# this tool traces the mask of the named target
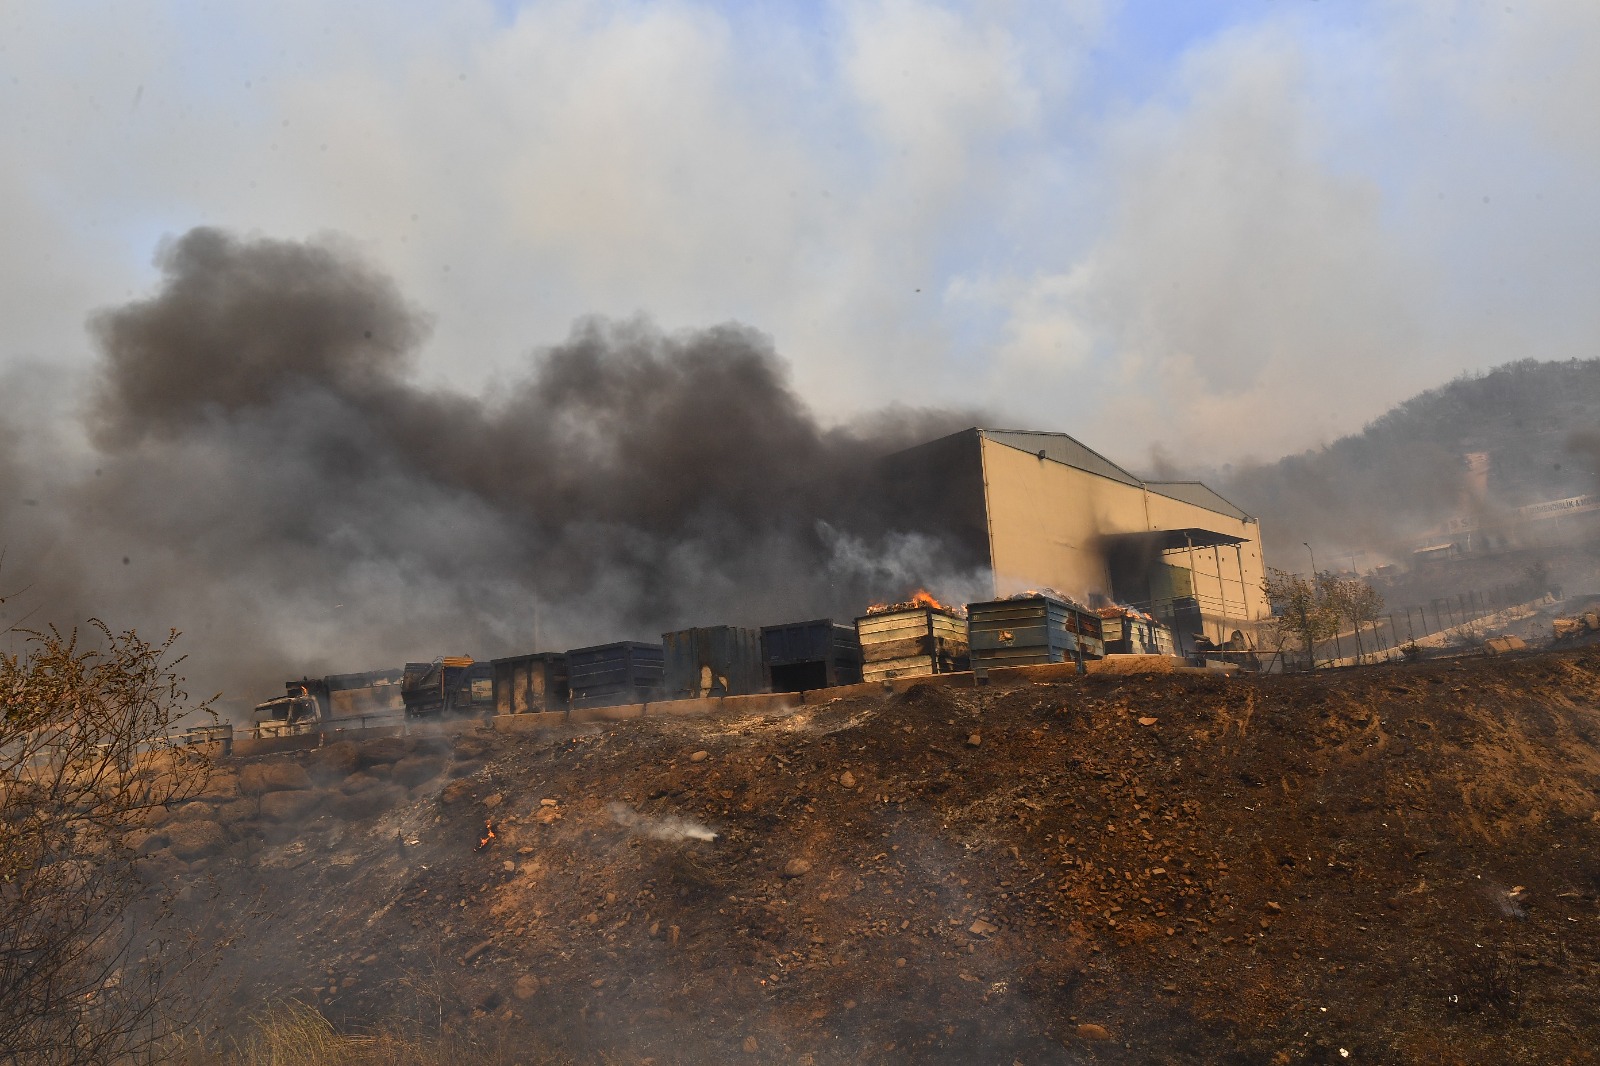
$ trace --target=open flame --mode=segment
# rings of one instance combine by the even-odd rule
[[[906,601],[895,603],[874,603],[867,608],[867,615],[893,611],[919,609],[931,609],[964,617],[964,608],[942,603],[925,589],[918,588]]]
[[[483,835],[479,841],[475,850],[480,851],[484,849],[492,843],[496,837],[496,834],[491,819],[486,819],[484,825],[484,831]]]

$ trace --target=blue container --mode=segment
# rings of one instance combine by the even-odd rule
[[[837,623],[830,619],[817,619],[808,621],[762,627],[760,634],[762,656],[771,692],[791,692],[858,683],[862,680],[862,655],[860,642],[854,625]]]
[[[1093,612],[1058,597],[1037,593],[1033,595],[968,604],[968,631],[973,671],[982,673],[992,668],[1066,662],[1076,659],[1080,651],[1085,658],[1100,658],[1103,654],[1100,620]]]
[[[659,700],[663,679],[663,645],[627,641],[566,651],[569,690],[572,708],[615,706]]]
[[[683,699],[754,694],[765,690],[760,647],[760,633],[755,630],[729,626],[717,626],[690,629],[663,634],[664,674],[663,694],[665,699]]]

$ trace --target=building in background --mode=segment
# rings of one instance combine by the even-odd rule
[[[995,597],[1048,587],[1096,606],[1107,600],[1139,608],[1171,627],[1184,652],[1197,634],[1223,644],[1237,631],[1252,639],[1256,623],[1268,615],[1259,522],[1200,482],[1143,481],[1066,434],[971,428],[892,455],[885,462],[888,498],[924,528],[938,526],[952,531],[969,565],[988,567]]]

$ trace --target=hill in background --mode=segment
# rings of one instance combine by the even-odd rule
[[[1600,467],[1600,360],[1549,362],[1524,360],[1432,389],[1402,403],[1355,434],[1273,463],[1236,468],[1211,478],[1221,493],[1261,519],[1268,557],[1282,559],[1301,553],[1303,540],[1334,549],[1364,549],[1404,558],[1412,542],[1451,519],[1478,509],[1494,511],[1593,492]],[[1466,454],[1487,453],[1490,459],[1487,494],[1476,500],[1469,490]]]

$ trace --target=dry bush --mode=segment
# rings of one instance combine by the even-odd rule
[[[474,1040],[444,1036],[413,1035],[398,1031],[383,1031],[368,1035],[341,1035],[313,1008],[293,1003],[273,1013],[256,1019],[254,1030],[235,1051],[212,1066],[522,1066],[560,1062],[548,1054],[523,1047],[516,1049],[506,1040]]]
[[[129,833],[143,824],[151,807],[185,802],[205,786],[208,762],[194,750],[168,750],[166,739],[179,717],[198,709],[188,704],[172,653],[176,632],[158,646],[94,622],[92,647],[80,642],[78,631],[21,632],[22,652],[0,654],[0,1063],[69,1064],[125,1061],[153,1056],[170,1027],[185,1020],[177,989],[203,954],[174,934],[170,904],[158,882],[140,877],[140,862],[129,844]]]

